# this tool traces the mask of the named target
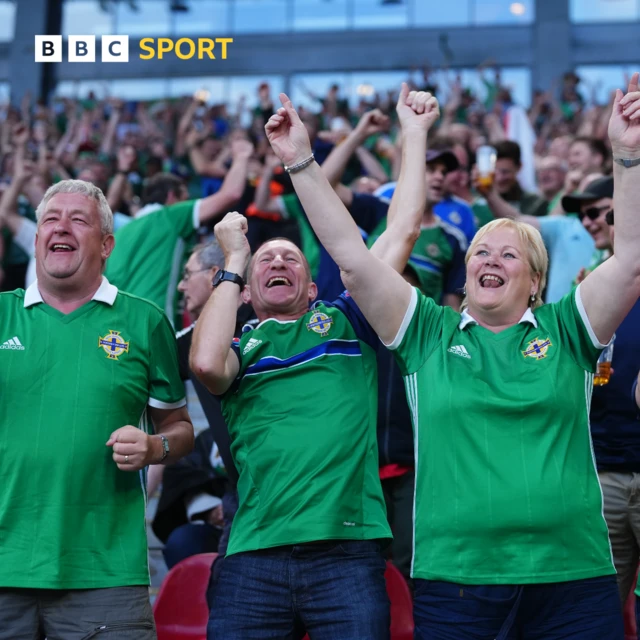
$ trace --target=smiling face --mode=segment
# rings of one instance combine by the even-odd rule
[[[300,250],[292,242],[282,239],[275,239],[264,244],[258,249],[252,260],[248,287],[245,291],[245,302],[250,302],[260,320],[270,317],[281,319],[293,319],[305,314],[317,294],[317,287],[311,280],[308,264]]]
[[[443,198],[445,177],[447,172],[445,164],[436,160],[426,165],[427,203],[431,205],[439,203]]]
[[[540,285],[540,275],[532,273],[528,253],[517,230],[512,227],[498,227],[491,230],[482,237],[471,247],[466,272],[466,287],[469,311],[474,318],[489,317],[505,324],[518,321],[527,309],[531,295],[537,293]]]
[[[602,198],[594,202],[595,201],[591,201],[582,205],[580,215],[583,226],[592,237],[595,243],[596,248],[600,250],[612,248],[612,239],[610,233],[610,228],[606,221],[606,215],[613,207],[613,200],[610,198]],[[599,214],[592,219],[596,212]]]
[[[113,235],[103,233],[101,229],[101,219],[96,201],[84,195],[71,193],[60,193],[53,196],[49,201],[39,220],[36,238],[36,269],[38,281],[43,288],[60,289],[81,289],[88,284],[100,279],[106,261],[114,246]]]

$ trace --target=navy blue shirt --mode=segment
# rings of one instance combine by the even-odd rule
[[[637,378],[640,367],[640,299],[633,307],[616,332],[612,363],[613,373],[608,384],[600,387],[594,387],[590,416],[592,437],[598,470],[626,472],[640,472],[640,424],[638,420],[638,407],[629,392]]]

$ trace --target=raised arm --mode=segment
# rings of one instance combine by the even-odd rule
[[[365,113],[360,119],[354,130],[350,132],[346,139],[341,143],[335,146],[322,165],[322,170],[333,187],[339,184],[350,158],[357,150],[370,136],[385,130],[389,121],[388,117],[384,116],[380,110],[375,109]],[[347,207],[351,203],[346,203]]]
[[[409,91],[408,85],[403,82],[396,107],[402,135],[402,161],[399,179],[388,212],[386,229],[371,249],[373,253],[399,272],[403,271],[420,232],[420,226],[426,203],[426,182],[425,175],[427,140],[428,131],[439,117],[438,101],[428,93],[424,92]]]
[[[237,311],[241,294],[239,286],[232,282],[222,282],[214,291],[207,302],[196,324],[190,354],[190,368],[207,388],[216,395],[221,395],[228,390],[239,371],[239,361],[231,346],[234,335]],[[215,235],[225,256],[225,270],[243,276],[250,256],[250,250],[246,235],[248,227],[246,218],[235,212],[230,212],[215,228]]]
[[[317,164],[312,161],[306,168],[291,173],[294,187],[305,211],[320,241],[341,269],[342,280],[368,320],[383,341],[389,343],[394,339],[400,327],[411,298],[411,288],[397,272],[374,255],[367,249],[353,220]],[[286,94],[281,94],[280,98],[283,105],[270,119],[265,128],[270,143],[275,153],[286,166],[291,167],[310,158],[311,148],[307,131]]]
[[[580,286],[581,300],[596,337],[602,343],[607,343],[640,296],[640,225],[638,221],[638,203],[640,199],[640,165],[626,168],[614,162],[614,181],[615,231],[613,256],[588,275]],[[639,74],[633,73],[626,96],[619,89],[616,94],[608,131],[614,159],[634,160],[640,157],[640,92],[638,84]]]
[[[254,151],[252,144],[245,140],[235,140],[232,145],[233,162],[219,190],[201,201],[199,209],[199,220],[201,224],[224,214],[241,198],[246,185],[248,162]]]

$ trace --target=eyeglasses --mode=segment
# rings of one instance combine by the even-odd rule
[[[614,225],[614,211],[612,208],[606,215],[605,220],[607,224],[607,225],[612,226]]]
[[[203,268],[193,271],[191,271],[187,269],[184,269],[182,275],[182,280],[183,282],[187,282],[192,275],[196,273],[207,271],[209,271],[209,268]]]
[[[602,207],[591,207],[579,213],[579,219],[582,221],[587,216],[592,221],[600,217],[603,212],[607,212],[611,210],[609,206],[604,206]]]

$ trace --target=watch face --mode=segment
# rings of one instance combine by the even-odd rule
[[[217,286],[221,281],[223,277],[225,272],[222,270],[218,270],[215,275],[213,281],[212,286]]]

